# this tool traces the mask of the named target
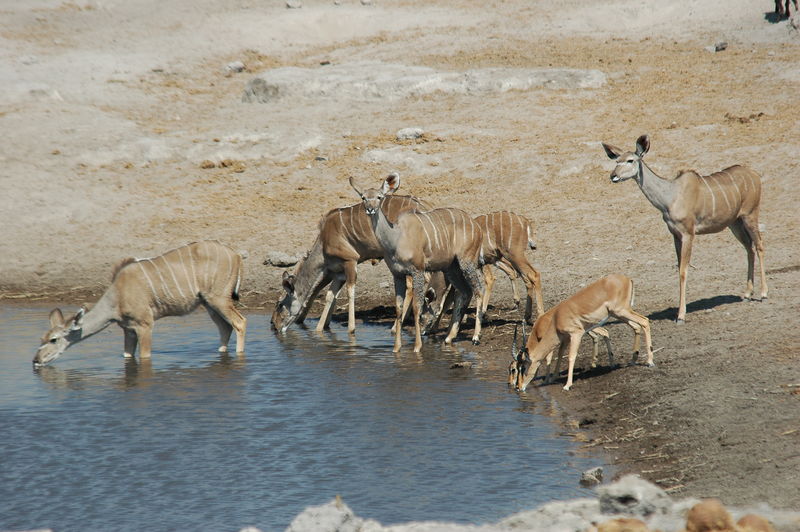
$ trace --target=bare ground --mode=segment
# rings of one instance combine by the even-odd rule
[[[539,249],[530,257],[542,274],[546,308],[605,273],[623,272],[636,280],[636,308],[652,319],[656,366],[582,371],[570,393],[553,384],[540,390],[565,408],[568,426],[587,446],[602,447],[623,472],[636,472],[680,495],[721,497],[727,504],[767,503],[800,509],[800,337],[797,314],[800,279],[797,142],[799,130],[800,39],[787,23],[769,17],[770,2],[731,1],[723,8],[683,0],[646,8],[636,1],[565,2],[554,12],[548,2],[509,1],[483,5],[465,1],[382,1],[372,5],[308,1],[299,10],[247,2],[71,2],[45,1],[26,3],[0,2],[1,78],[8,91],[0,103],[0,127],[6,134],[0,150],[4,239],[0,243],[0,298],[8,301],[42,299],[73,306],[98,295],[106,285],[111,265],[124,255],[149,256],[192,240],[215,237],[249,253],[245,305],[269,308],[277,295],[281,271],[260,264],[270,250],[300,255],[312,242],[319,216],[330,208],[356,201],[346,177],[375,182],[392,169],[402,173],[404,190],[440,205],[458,206],[476,214],[507,208],[537,221]],[[690,166],[705,174],[735,163],[748,164],[764,177],[762,208],[770,300],[744,303],[745,253],[729,232],[697,238],[689,278],[687,324],[676,326],[677,275],[671,239],[658,214],[633,183],[611,184],[600,140],[628,148],[645,131],[651,135],[650,165],[664,176]],[[241,104],[242,87],[253,74],[277,66],[310,66],[368,59],[455,71],[495,67],[563,67],[600,69],[609,77],[602,89],[550,89],[365,101],[288,98],[269,104]],[[477,353],[503,386],[515,313],[501,279],[495,310]],[[359,308],[379,315],[390,301],[385,266],[360,267]],[[610,327],[616,352],[626,353],[632,337],[626,325]],[[421,126],[426,134],[416,142],[395,140],[395,131],[406,126]],[[238,59],[246,65],[244,73],[225,72],[224,65]],[[723,39],[729,48],[715,54],[705,48]]]

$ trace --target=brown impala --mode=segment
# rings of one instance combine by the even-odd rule
[[[111,285],[89,311],[84,306],[73,316],[66,319],[58,308],[50,312],[50,326],[33,360],[34,365],[44,365],[58,358],[68,347],[99,332],[112,323],[116,323],[124,330],[124,357],[133,357],[138,343],[141,358],[151,358],[151,336],[154,322],[162,317],[187,315],[201,305],[205,307],[220,332],[219,352],[225,352],[232,330],[236,331],[236,350],[243,353],[245,340],[246,318],[235,309],[233,302],[238,296],[242,275],[242,257],[231,249],[215,241],[202,241],[185,245],[154,258],[143,259],[125,258],[113,269]]]

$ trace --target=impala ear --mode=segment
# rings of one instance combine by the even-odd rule
[[[65,321],[62,313],[60,309],[56,308],[50,312],[49,316],[50,328],[62,327]]]
[[[650,145],[650,141],[648,135],[645,134],[639,137],[636,142],[636,155],[641,157],[649,151]]]
[[[610,159],[615,160],[623,153],[620,149],[612,145],[604,143],[601,143],[604,150],[607,155]]]
[[[284,289],[288,292],[292,292],[294,289],[294,276],[288,273],[288,271],[284,271],[282,278],[282,285]]]
[[[358,195],[360,197],[362,197],[363,196],[360,190],[355,185],[353,176],[349,176],[349,183]]]
[[[393,172],[385,179],[382,188],[382,193],[385,195],[394,193],[399,188],[400,184],[400,177],[397,172]]]

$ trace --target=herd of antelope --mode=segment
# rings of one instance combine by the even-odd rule
[[[492,264],[513,278],[521,277],[527,289],[521,346],[517,346],[516,328],[508,373],[509,385],[522,392],[535,377],[543,359],[548,365],[547,383],[554,352],[559,373],[561,355],[567,353],[568,367],[565,391],[572,386],[574,365],[581,339],[586,332],[594,339],[593,366],[597,355],[599,338],[605,339],[610,364],[614,361],[605,324],[612,316],[631,326],[635,334],[632,363],[637,362],[642,334],[649,367],[654,363],[649,319],[633,310],[634,284],[626,275],[608,274],[544,312],[540,273],[528,262],[525,251],[536,248],[534,223],[522,216],[504,210],[475,217],[458,208],[436,208],[415,197],[395,194],[401,184],[399,174],[392,173],[374,188],[360,189],[351,177],[350,184],[361,202],[332,210],[322,217],[316,239],[293,274],[283,272],[283,292],[270,319],[275,330],[282,334],[294,323],[302,323],[318,294],[326,288],[325,304],[316,328],[321,331],[329,327],[337,294],[345,286],[348,298],[348,332],[355,332],[355,289],[358,263],[384,259],[393,277],[395,293],[394,352],[400,351],[402,322],[410,308],[413,314],[415,335],[413,352],[421,351],[423,335],[436,328],[442,315],[452,304],[452,316],[444,344],[453,342],[470,302],[476,297],[476,314],[472,342],[478,344],[494,278]],[[34,365],[44,365],[56,359],[65,349],[116,322],[124,331],[124,357],[133,357],[138,344],[140,358],[150,358],[153,322],[162,317],[184,315],[203,305],[220,331],[219,352],[225,352],[232,332],[236,332],[236,352],[244,351],[246,319],[234,306],[242,280],[242,256],[216,241],[200,241],[180,247],[155,258],[122,260],[113,270],[111,285],[90,310],[84,307],[66,320],[59,308],[50,312],[50,325],[35,356]],[[643,161],[651,143],[645,134],[637,139],[633,152],[602,143],[607,156],[617,163],[610,176],[613,183],[635,179],[646,198],[659,210],[674,240],[679,272],[678,323],[685,321],[687,273],[695,234],[717,233],[728,227],[747,251],[748,266],[745,299],[753,298],[755,255],[759,258],[761,299],[767,299],[763,244],[759,230],[760,176],[752,170],[738,164],[704,177],[693,171],[680,171],[675,178],[661,178]],[[532,318],[534,301],[538,318]],[[533,326],[527,335],[525,323]]]

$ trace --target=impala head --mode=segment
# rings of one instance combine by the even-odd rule
[[[535,374],[536,368],[532,368],[532,362],[529,353],[528,344],[528,336],[526,335],[524,321],[523,324],[523,335],[521,345],[517,348],[517,330],[515,326],[514,338],[512,346],[512,360],[509,366],[508,373],[508,384],[515,387],[516,391],[520,391],[524,392],[527,386],[533,378]]]
[[[85,307],[81,307],[81,309],[73,316],[66,320],[59,309],[55,309],[49,314],[50,328],[43,336],[39,347],[33,359],[34,366],[44,365],[56,359],[72,344],[80,339],[83,320],[83,317],[86,311]]]
[[[295,320],[302,310],[300,301],[296,295],[294,282],[295,276],[284,270],[282,278],[282,285],[284,292],[280,297],[272,314],[271,321],[274,330],[284,333]]]
[[[612,182],[619,182],[638,177],[641,170],[641,162],[645,154],[649,151],[650,145],[649,136],[643,135],[637,139],[635,151],[624,152],[620,149],[605,143],[601,143],[608,157],[616,162],[616,165],[610,176]]]
[[[352,175],[349,179],[350,185],[360,197],[364,205],[367,214],[371,216],[377,213],[381,206],[382,201],[386,196],[394,193],[400,187],[400,178],[398,173],[391,173],[384,181],[379,189],[371,188],[361,191],[355,186]]]

